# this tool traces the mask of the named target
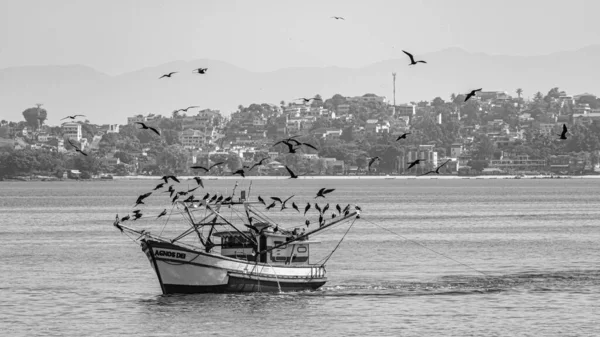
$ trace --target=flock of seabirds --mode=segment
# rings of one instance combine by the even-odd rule
[[[232,204],[232,196],[213,195],[206,193],[202,199],[196,199],[192,193],[200,187],[205,188],[201,177],[193,177],[197,184],[195,188],[182,191],[176,191],[173,184],[168,186],[167,191],[173,205],[181,197],[188,197],[182,200],[185,204],[205,201],[206,205]],[[303,135],[296,135],[276,142],[273,146],[283,144],[287,146],[289,153],[295,153],[304,146],[319,151],[315,146],[298,140]],[[280,212],[287,208],[286,203],[295,196],[294,195],[284,200],[278,197],[269,197],[273,201],[268,205],[262,197],[258,195],[258,201],[264,205],[268,211],[280,204]],[[134,221],[140,219],[143,215],[141,209],[135,209],[133,214],[120,218],[117,213],[114,226],[123,231],[119,224],[125,221]],[[238,175],[245,179],[245,174],[262,165],[267,158],[264,158],[250,166],[244,166],[231,174]],[[324,226],[325,214],[329,209],[329,203],[322,207],[316,201],[313,208],[319,212],[319,226]],[[170,175],[160,178],[165,181],[157,185],[153,191],[163,188],[171,180],[175,183],[181,183],[176,176]],[[342,215],[348,215],[350,211],[350,204],[342,208],[338,203],[335,207],[337,214],[332,212],[331,218]],[[214,168],[225,164],[225,162],[218,162],[208,167],[200,166],[192,166],[191,169],[203,170],[206,175]],[[427,64],[425,60],[416,60],[412,54],[406,51],[402,50],[410,59],[409,67],[420,63]],[[154,192],[148,192],[137,197],[134,207],[145,204],[144,200]],[[155,128],[142,122],[136,122],[143,129],[151,131],[160,136],[160,132]],[[324,197],[336,189],[321,188],[314,198]],[[447,160],[436,168],[420,175],[440,174],[439,170],[451,160]],[[297,174],[287,166],[285,166],[290,178],[295,179],[313,172],[308,172],[301,175]],[[566,135],[568,131],[566,124],[563,124],[562,132],[558,135],[560,140],[567,140]],[[409,170],[427,159],[417,159],[407,163]],[[478,91],[483,91],[479,88],[471,91],[466,94],[464,102],[475,96]],[[85,156],[89,155],[68,139],[69,144],[79,153]],[[315,100],[322,100],[317,97],[307,98],[303,97],[297,99],[305,104]],[[197,68],[192,72],[201,75],[206,74],[209,68]],[[368,170],[371,171],[371,166],[381,158],[376,156],[370,159],[368,165]],[[173,71],[159,77],[159,79],[170,78],[179,72]],[[74,115],[66,117],[60,120],[69,119],[74,120],[78,117],[85,117],[85,115]],[[304,217],[312,206],[309,201],[304,208]],[[396,141],[406,139],[410,132],[398,136]],[[294,201],[290,207],[300,213],[302,212]],[[251,224],[244,225],[257,233],[262,234]],[[155,219],[168,215],[166,208]],[[199,106],[190,106],[176,111],[186,111]],[[334,20],[346,20],[342,17],[333,16]],[[305,225],[310,227],[310,222],[307,218]],[[276,225],[274,232],[281,230]],[[360,206],[355,206],[356,210],[360,210]]]

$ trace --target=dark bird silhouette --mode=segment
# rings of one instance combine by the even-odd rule
[[[172,202],[173,203],[179,198],[179,194],[177,194],[173,197]]]
[[[316,203],[315,204],[314,208],[320,212],[318,213],[322,213],[322,210],[320,206]]]
[[[208,69],[209,68],[198,68],[193,70],[193,73],[204,74],[205,74]]]
[[[184,196],[188,194],[188,192],[186,191],[180,191],[176,193],[179,194],[177,195]]]
[[[562,133],[558,135],[561,137],[558,139],[565,140],[567,139],[566,134],[568,131],[566,124],[563,124],[563,126]]]
[[[138,214],[141,213],[141,210],[134,210],[133,212],[134,214]]]
[[[308,204],[306,205],[304,211],[304,215],[306,215],[307,211],[311,208],[311,204],[310,203],[306,203]]]
[[[81,153],[83,155],[88,156],[87,153],[83,152],[80,148],[73,144],[70,139],[67,139],[69,143],[75,150],[77,152]]]
[[[314,98],[298,98],[295,100],[301,100],[305,103],[307,103],[311,101],[312,100],[318,100],[322,101],[323,100],[317,97],[312,97]]]
[[[336,217],[336,214],[332,213],[331,216],[332,214],[332,219]]]
[[[376,160],[380,160],[380,157],[376,156],[377,157],[373,157],[369,162],[368,167],[369,172],[371,168],[371,166]]]
[[[232,197],[230,196],[226,198],[221,202],[223,203],[227,203],[232,201]]]
[[[296,179],[298,178],[298,174],[297,176],[288,166],[285,166],[286,169],[290,175],[290,178],[288,179]]]
[[[407,55],[408,55],[411,61],[412,62],[408,65],[416,65],[418,63],[428,63],[422,60],[416,61],[415,60],[412,54],[403,50],[402,51]]]
[[[132,221],[135,221],[142,217],[144,215],[141,213],[136,213],[135,212],[134,217]]]
[[[167,191],[163,192],[166,193],[170,193],[170,196],[168,197],[172,197],[173,193],[175,193],[175,191],[173,187],[173,185],[170,185]]]
[[[406,169],[408,170],[414,166],[420,163],[421,162],[426,161],[426,159],[416,159],[416,160],[412,162],[408,162],[407,164],[410,164],[408,168]]]
[[[347,204],[347,205],[343,210],[344,213],[348,212],[350,208],[350,204]]]
[[[319,217],[319,227],[322,227],[324,224],[324,219],[322,214],[320,214]]]
[[[338,204],[336,204],[336,210],[337,210],[340,215],[342,212],[341,206]]]
[[[87,117],[84,115],[76,114],[78,115],[68,116],[67,117],[60,119],[63,120],[67,119],[71,119],[73,120],[79,116],[82,117]]]
[[[273,144],[273,146],[275,146],[281,143],[287,143],[294,142],[297,144],[295,145],[300,145],[302,143],[297,140],[294,138],[301,137],[301,135],[296,135],[279,141]]]
[[[236,171],[231,175],[236,175],[236,174],[241,176],[245,178],[245,176],[244,169],[240,169]]]
[[[294,197],[294,195],[291,196],[282,202],[282,205],[280,211],[282,211],[287,208],[286,206],[286,202],[290,200],[290,199]]]
[[[253,165],[249,167],[245,167],[243,168],[248,168],[248,171],[250,171],[255,167],[263,165],[263,162],[268,159],[270,158],[264,158],[262,159],[258,162],[253,164]]]
[[[259,202],[266,206],[266,204],[264,200],[261,196],[257,196],[259,197],[257,198]]]
[[[208,193],[206,193],[202,200],[205,200],[209,198],[210,194]]]
[[[143,194],[139,196],[138,197],[135,205],[133,206],[135,207],[140,204],[144,204],[143,200],[150,196],[152,193],[153,192],[149,192],[144,194]]]
[[[333,18],[337,20],[345,20],[343,17],[335,16],[330,17]]]
[[[300,212],[300,211],[298,207],[295,203],[294,201],[292,204],[292,208],[295,209],[299,214]]]
[[[215,201],[218,197],[216,194],[214,195],[213,196],[209,201],[209,203],[211,203]]]
[[[167,210],[165,208],[157,217],[157,219],[167,214]]]
[[[194,195],[190,195],[189,197],[182,201],[185,202],[191,203],[194,202]]]
[[[168,183],[168,179],[172,179],[174,181],[178,183],[180,183],[180,182],[177,177],[172,175],[168,176],[164,175],[161,179],[165,181],[165,183]]]
[[[436,168],[435,170],[429,171],[426,173],[420,175],[426,175],[431,173],[440,174],[439,169],[445,165],[450,161],[452,160],[450,159],[448,160]]]
[[[186,112],[190,109],[193,108],[197,108],[200,106],[190,106],[188,107],[183,109],[179,109],[175,111],[181,111]]]
[[[307,219],[305,222],[306,227],[309,227],[310,223],[311,222]]]
[[[276,202],[280,202],[278,203],[283,204],[283,201],[278,197],[271,197],[272,200]]]
[[[273,203],[266,207],[266,210],[270,210],[271,208],[275,207],[276,203],[277,202],[273,202]]]
[[[412,134],[410,133],[405,133],[401,135],[395,140],[398,141],[401,139],[406,139],[406,136]]]
[[[201,178],[197,177],[192,178],[197,182],[197,184],[203,188],[204,188],[203,182]]]
[[[355,205],[355,209],[361,211],[362,211],[361,207],[357,205]]]
[[[193,166],[189,168],[196,169],[201,169],[205,171],[206,172],[208,172],[213,168],[220,165],[224,164],[226,162],[219,162],[212,165],[207,168],[206,168],[202,166]]]
[[[156,190],[162,188],[165,184],[166,183],[161,183],[157,185],[153,190]]]
[[[141,122],[135,122],[136,124],[140,124],[142,127],[142,129],[146,129],[150,130],[154,132],[158,135],[160,136],[160,133],[156,128],[148,126],[145,123]]]
[[[223,195],[220,195],[215,201],[216,204],[220,202],[224,199]]]
[[[329,204],[328,202],[322,210],[323,215],[327,210],[328,210],[330,205]]]
[[[482,90],[482,88],[474,90],[473,90],[466,95],[464,102],[468,101],[470,98],[476,96],[476,92]]]
[[[170,72],[170,73],[162,75],[162,76],[158,78],[161,79],[165,77],[166,77],[170,78],[172,75],[178,73],[176,72]]]
[[[121,222],[126,221],[130,219],[130,216],[128,215],[120,219]]]
[[[315,199],[319,197],[321,197],[325,198],[325,195],[330,193],[336,190],[334,189],[329,189],[323,188],[318,191],[316,196]]]

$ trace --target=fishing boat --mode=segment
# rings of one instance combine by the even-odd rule
[[[272,220],[263,212],[264,206],[260,202],[247,200],[245,191],[241,191],[240,196],[227,198],[221,202],[213,202],[206,200],[176,201],[173,209],[178,210],[190,227],[171,239],[125,225],[117,218],[114,224],[122,232],[135,235],[157,276],[163,294],[186,293],[263,292],[275,292],[315,290],[327,283],[325,264],[335,249],[328,254],[325,259],[318,262],[311,262],[311,246],[320,243],[312,239],[317,233],[337,225],[352,221],[349,230],[354,221],[360,217],[360,208],[355,206],[351,211],[349,205],[337,216],[324,221],[320,211],[320,219],[313,230],[305,223],[299,226],[286,228]]]

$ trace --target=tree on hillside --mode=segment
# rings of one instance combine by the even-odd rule
[[[47,111],[41,108],[41,104],[37,104],[37,107],[29,108],[22,112],[23,115],[26,121],[29,126],[36,130],[43,124],[47,117]]]
[[[432,102],[432,106],[437,107],[443,105],[445,102],[442,98],[438,96],[439,97],[434,98],[434,100]]]

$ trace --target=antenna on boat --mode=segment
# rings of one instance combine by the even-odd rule
[[[250,198],[251,189],[252,185],[252,181],[251,179],[248,189],[248,191],[247,198],[245,199],[249,200]]]

